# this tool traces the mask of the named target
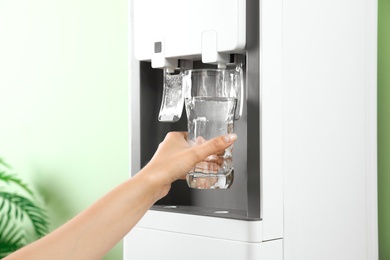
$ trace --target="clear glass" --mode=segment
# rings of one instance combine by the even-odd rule
[[[185,106],[187,114],[188,124],[188,143],[192,146],[201,144],[206,141],[218,136],[233,132],[235,115],[242,82],[241,78],[241,71],[236,69],[230,70],[190,70],[185,72],[183,76],[183,87],[185,94]],[[189,187],[199,189],[226,189],[230,187],[233,182],[234,177],[233,156],[232,151],[234,146],[230,146],[223,153],[210,156],[200,163],[194,166],[192,170],[187,175],[187,182]]]

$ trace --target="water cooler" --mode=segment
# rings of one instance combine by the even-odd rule
[[[240,61],[243,65],[244,81],[241,118],[234,123],[234,131],[239,135],[234,147],[234,184],[227,190],[190,189],[184,181],[175,181],[169,194],[153,206],[124,240],[124,260],[161,259],[291,260],[348,259],[377,259],[376,116],[376,42],[377,2],[368,0],[355,1],[346,0],[313,1],[301,0],[129,0],[129,95],[131,115],[131,175],[135,175],[151,158],[158,145],[169,131],[186,131],[187,125],[185,116],[173,123],[165,123],[158,120],[163,90],[163,71],[174,72],[184,68],[224,68]]]

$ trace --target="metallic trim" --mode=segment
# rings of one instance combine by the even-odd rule
[[[260,211],[261,207],[260,203],[261,195],[261,170],[260,166],[261,154],[261,146],[260,133],[261,135],[260,118],[261,114],[260,91],[260,41],[259,33],[260,35],[259,0],[247,0],[246,32],[247,38],[246,80],[247,88],[247,172],[248,170],[247,191],[248,217],[253,218],[261,218],[261,213]]]

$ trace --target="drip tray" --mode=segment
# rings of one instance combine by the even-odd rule
[[[258,218],[247,217],[247,211],[243,210],[225,209],[216,208],[202,207],[193,206],[171,205],[153,205],[151,210],[159,211],[163,211],[177,213],[196,215],[215,217],[241,220],[250,221],[256,221],[261,220]]]

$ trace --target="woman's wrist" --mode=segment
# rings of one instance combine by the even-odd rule
[[[148,192],[152,197],[155,202],[160,199],[166,196],[169,191],[171,186],[171,182],[168,177],[168,174],[164,172],[164,169],[157,169],[151,165],[147,165],[133,178],[139,178],[139,180],[144,187],[148,187]]]

